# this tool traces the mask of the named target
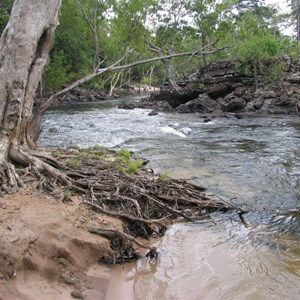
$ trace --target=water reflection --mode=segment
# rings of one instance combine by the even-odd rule
[[[229,299],[298,299],[300,288],[299,284],[300,270],[299,250],[300,244],[299,237],[292,234],[283,235],[279,229],[268,232],[268,222],[247,226],[242,225],[235,216],[221,215],[213,215],[215,222],[206,221],[199,224],[176,224],[171,227],[158,245],[158,249],[164,249],[163,253],[156,262],[145,258],[137,263],[117,267],[113,269],[114,274],[126,276],[126,283],[122,282],[122,291],[126,293],[126,286],[132,295],[126,299]],[[114,296],[118,294],[117,284],[114,280]],[[107,300],[119,299],[113,297],[109,290]],[[279,245],[285,245],[284,249]]]

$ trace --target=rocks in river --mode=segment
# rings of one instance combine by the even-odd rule
[[[69,92],[65,95],[59,99],[59,102],[65,103],[84,102],[91,102],[107,100],[112,98],[114,98],[112,99],[120,97],[117,95],[109,96],[105,93],[97,89],[93,89],[75,88],[75,89]]]
[[[174,111],[174,110],[171,105],[167,102],[163,101],[149,101],[144,99],[144,100],[142,99],[141,103],[140,101],[138,107],[141,108],[146,108],[154,110],[152,111],[161,112],[170,112]]]
[[[120,103],[118,106],[119,109],[122,109],[131,110],[137,107],[136,106],[134,103],[129,103],[123,102],[125,103]]]
[[[184,87],[179,91],[171,91],[165,84],[159,93],[154,93],[147,99],[142,100],[138,106],[142,108],[149,108],[153,109],[152,115],[160,111],[175,111],[179,113],[208,113],[217,116],[227,116],[232,113],[242,113],[241,116],[248,112],[255,112],[289,114],[298,114],[300,110],[300,63],[294,62],[290,59],[283,58],[282,60],[269,62],[268,68],[274,64],[283,63],[283,75],[281,79],[277,79],[270,83],[270,75],[259,74],[259,83],[256,87],[253,76],[247,74],[233,62],[224,61],[222,62],[214,62],[200,69],[197,76],[194,76],[190,82],[185,82]]]
[[[178,106],[196,98],[201,94],[201,91],[196,85],[192,84],[190,85],[185,87],[179,92],[177,92],[173,90],[162,89],[160,92],[156,93],[152,93],[149,98],[146,99],[148,100],[143,99],[140,103],[140,107],[143,108],[153,108],[153,104],[154,105],[158,102],[165,102],[169,104],[172,109],[176,108]],[[160,106],[162,105],[161,103]]]
[[[158,112],[155,110],[151,111],[148,115],[150,116],[154,116],[158,115]]]
[[[225,97],[223,103],[222,101],[221,107],[222,111],[227,112],[234,112],[242,110],[246,107],[246,101],[242,98],[237,97],[233,92]]]
[[[184,104],[179,105],[175,110],[179,113],[194,113],[196,112],[201,113],[205,113],[212,112],[216,107],[216,101],[212,99],[206,94],[202,94],[198,96],[198,98],[191,100]]]

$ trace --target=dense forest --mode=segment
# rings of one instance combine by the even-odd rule
[[[225,0],[221,1],[213,0],[192,0],[188,1],[172,0],[111,0],[107,1],[89,0],[63,0],[59,20],[60,24],[56,31],[55,43],[50,55],[50,60],[46,67],[40,87],[39,92],[46,95],[57,91],[68,84],[91,73],[97,66],[106,67],[112,65],[125,54],[127,50],[132,49],[124,60],[126,64],[157,56],[203,49],[207,51],[218,48],[224,50],[208,55],[182,57],[172,59],[172,65],[176,79],[191,75],[201,66],[217,60],[237,60],[250,72],[254,66],[258,68],[262,67],[263,63],[271,58],[286,55],[297,58],[298,52],[297,16],[299,1],[290,1],[287,5],[291,6],[290,13],[284,13],[274,6],[268,5],[263,0],[249,1]],[[126,87],[133,83],[137,85],[145,84],[160,85],[165,81],[166,77],[164,66],[161,62],[136,66],[135,68],[106,73],[90,81],[87,86],[108,92],[115,87]],[[0,33],[4,28],[8,19],[13,0],[3,0],[0,5]],[[272,72],[278,77],[278,66],[274,66]]]
[[[300,71],[300,0],[281,0],[286,9],[270,5],[271,1],[255,0],[1,0],[0,5],[0,299],[149,299],[244,299],[295,298],[299,295],[300,177],[299,151]],[[136,298],[127,298],[121,282],[122,296],[112,297],[106,295],[110,279],[113,292],[119,288],[107,271],[98,269],[101,263],[116,264],[140,259],[144,260],[119,280],[128,282],[137,291]],[[144,286],[135,281],[141,275],[145,281]],[[49,107],[60,101],[59,105],[46,114]],[[143,88],[148,94],[138,94]]]

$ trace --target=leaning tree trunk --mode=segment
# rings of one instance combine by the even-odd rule
[[[163,62],[165,66],[166,69],[166,73],[169,85],[171,90],[178,92],[180,91],[180,87],[177,85],[174,68],[173,67],[171,63],[171,59],[164,59]]]
[[[13,172],[13,166],[7,162],[10,159],[23,164],[36,164],[40,166],[37,160],[29,156],[26,152],[30,146],[27,137],[27,127],[32,110],[34,96],[44,67],[47,61],[49,52],[53,42],[54,31],[58,23],[58,14],[61,3],[61,0],[42,1],[38,0],[16,0],[13,6],[9,22],[2,34],[0,41],[0,154],[0,192],[6,185],[17,185],[17,180],[16,176],[12,176]]]

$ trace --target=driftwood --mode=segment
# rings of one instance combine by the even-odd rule
[[[163,235],[168,225],[175,219],[191,222],[203,219],[203,217],[209,216],[209,212],[216,211],[225,211],[233,209],[240,213],[240,209],[219,197],[208,196],[203,187],[184,180],[168,178],[163,179],[152,171],[144,167],[145,163],[141,163],[141,168],[131,175],[129,167],[121,172],[119,164],[124,162],[124,157],[120,160],[119,154],[111,150],[103,154],[103,150],[96,148],[82,150],[72,149],[53,152],[54,157],[49,153],[38,153],[39,158],[51,163],[53,168],[57,167],[65,180],[65,186],[60,186],[64,181],[59,181],[40,172],[35,167],[19,170],[22,179],[35,180],[38,191],[45,191],[64,201],[72,199],[71,195],[75,193],[82,198],[83,202],[97,212],[122,219],[124,232],[114,230],[92,229],[93,233],[110,235],[115,234],[123,241],[118,252],[115,248],[113,258],[106,258],[110,262],[119,262],[139,258],[138,254],[132,246],[134,244],[146,248],[136,240],[136,236],[148,239],[154,236]],[[152,247],[145,247],[151,251],[149,255],[155,257]],[[128,158],[127,165],[135,161]]]

